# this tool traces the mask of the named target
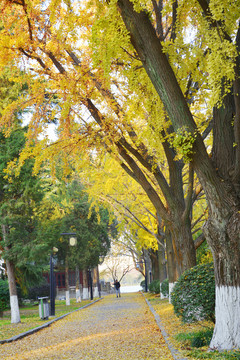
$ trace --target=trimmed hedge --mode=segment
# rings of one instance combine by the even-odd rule
[[[192,322],[206,319],[215,322],[215,284],[213,263],[202,264],[185,271],[176,283],[171,294],[171,302],[174,307],[174,311],[177,316],[182,318],[183,322]]]
[[[141,286],[143,291],[145,291],[145,280],[142,280],[140,284],[140,286]]]
[[[164,295],[162,296],[168,297],[169,295],[169,283],[168,279],[165,279],[161,284],[161,293]]]
[[[9,289],[8,282],[9,281],[0,279],[0,314],[5,310],[9,308],[10,306],[10,302]]]
[[[160,292],[160,280],[153,280],[149,285],[149,291],[152,293],[159,294]]]

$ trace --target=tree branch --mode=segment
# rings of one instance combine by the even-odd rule
[[[197,250],[200,246],[206,239],[203,233],[194,241],[194,242],[195,249]]]

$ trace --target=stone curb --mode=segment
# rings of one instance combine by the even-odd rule
[[[144,294],[141,292],[145,300],[148,305],[150,310],[154,316],[156,322],[159,328],[160,329],[166,343],[174,359],[175,360],[187,360],[186,358],[182,358],[181,355],[178,350],[174,348],[169,339],[169,337],[164,328],[161,322],[161,320],[159,316],[154,309],[150,303],[146,298]]]
[[[18,335],[12,337],[8,339],[2,340],[0,340],[0,344],[8,343],[19,340],[20,339],[26,336],[30,335],[43,329],[50,326],[53,323],[64,318],[65,317],[77,311],[79,311],[94,304],[99,301],[103,299],[104,298],[100,298],[88,304],[87,304],[80,308],[72,311],[50,321],[40,326],[33,329],[27,331]]]

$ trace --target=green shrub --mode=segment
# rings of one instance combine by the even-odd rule
[[[10,306],[10,302],[9,289],[8,282],[9,281],[0,279],[0,312],[1,314],[4,310],[9,308]]]
[[[202,264],[195,267],[184,272],[175,285],[171,294],[171,301],[174,307],[174,311],[177,316],[182,318],[183,322],[191,322],[205,319],[215,322],[215,285],[213,263],[208,264]]]
[[[31,300],[38,300],[38,297],[45,297],[50,296],[50,285],[48,284],[43,284],[41,285],[29,288],[27,298]]]
[[[213,329],[206,329],[208,330],[200,331],[194,334],[190,342],[191,347],[194,347],[199,348],[204,346],[208,346],[209,345],[212,338],[213,333]]]
[[[161,284],[161,293],[164,295],[162,296],[168,297],[169,293],[169,283],[168,279],[165,279]]]
[[[143,291],[145,291],[145,280],[142,280],[140,284],[140,286],[141,286]]]
[[[152,293],[159,294],[160,292],[160,280],[153,280],[149,285],[149,291]]]

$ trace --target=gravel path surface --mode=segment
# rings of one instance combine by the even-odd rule
[[[157,325],[142,295],[137,293],[131,294],[123,294],[121,298],[117,298],[112,295],[106,297],[99,302],[85,309],[75,312],[61,320],[38,332],[12,343],[0,345],[0,360],[20,360],[24,359],[38,360],[65,359],[69,360],[80,359],[105,359],[120,359],[129,360],[146,359],[157,360],[173,359],[171,354]]]

